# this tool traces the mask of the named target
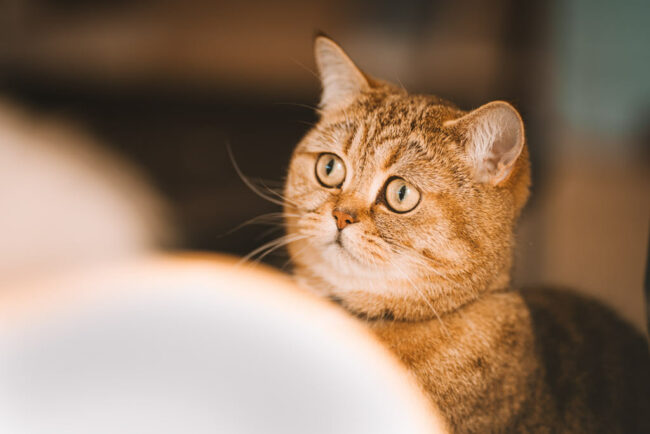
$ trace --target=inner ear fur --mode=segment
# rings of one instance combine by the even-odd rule
[[[455,120],[447,122],[445,126],[455,129],[459,135],[463,144],[469,160],[473,166],[475,179],[481,182],[497,185],[507,180],[524,148],[525,138],[523,121],[516,109],[508,103],[503,101],[495,101],[484,105]]]
[[[320,107],[325,110],[344,105],[349,102],[359,94],[370,87],[369,81],[362,71],[358,68],[340,46],[328,37],[320,35],[315,38],[314,45],[314,51],[316,63],[320,78],[322,87],[322,91]]]

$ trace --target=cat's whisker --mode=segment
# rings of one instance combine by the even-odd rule
[[[293,214],[282,212],[273,212],[271,213],[261,214],[261,215],[254,217],[240,224],[229,230],[221,236],[226,236],[242,228],[250,225],[259,224],[266,225],[268,224],[273,225],[278,224],[282,225],[285,217],[301,217],[297,214]]]
[[[296,252],[293,252],[290,256],[287,261],[286,260],[282,266],[281,266],[280,270],[285,270],[286,267],[292,262],[294,258],[298,258],[301,257],[310,246],[306,245]]]
[[[395,78],[399,85],[402,89],[402,90],[407,91],[407,90],[401,81],[398,74],[396,74]]]
[[[275,102],[274,105],[282,105],[291,106],[309,109],[310,110],[317,111],[320,109],[316,106],[313,106],[308,104],[291,102]]]
[[[344,110],[343,108],[343,114],[345,119],[346,125],[353,125],[353,124],[350,119],[351,119],[349,115],[348,110],[346,107]]]
[[[445,333],[448,337],[450,336],[449,332],[442,319],[434,307],[426,297],[418,286],[413,282],[411,278],[407,276],[407,280],[411,283],[412,287],[417,291],[421,298],[425,301],[440,323]],[[445,276],[434,270],[435,273],[440,277],[448,281],[452,281]],[[431,283],[433,283],[426,275],[425,279]],[[425,263],[420,265],[429,265]]]
[[[262,185],[267,186],[273,189],[278,189],[282,190],[284,187],[284,181],[280,180],[280,181],[276,180],[260,178],[256,178]]]
[[[289,244],[296,241],[306,238],[306,235],[300,235],[295,234],[291,235],[283,235],[259,247],[248,255],[249,258],[261,254],[261,255],[256,258],[256,262],[257,261],[268,253],[276,249]]]
[[[240,264],[247,262],[256,255],[263,254],[257,258],[257,262],[273,251],[286,245],[292,242],[297,241],[301,239],[308,238],[308,236],[303,234],[295,234],[293,235],[286,235],[282,236],[263,245],[255,249],[251,252],[242,258],[239,262]]]
[[[449,331],[444,323],[444,322],[433,305],[418,285],[413,281],[411,276],[408,273],[404,272],[402,268],[396,266],[396,267],[404,277],[408,281],[410,285],[416,292],[419,296],[429,307],[436,317],[440,324],[447,337],[451,336],[450,335]]]
[[[303,237],[301,238],[293,239],[279,244],[269,249],[256,258],[256,262],[261,262],[263,258],[264,258],[271,253],[293,242],[306,238],[307,237]]]
[[[301,120],[299,120],[300,123],[307,126],[312,127],[316,126],[317,123],[316,122],[312,122]]]
[[[288,198],[274,188],[267,186],[263,180],[259,180],[260,185],[269,193],[281,200],[285,208],[288,204],[292,209],[300,209],[299,205],[294,201]]]
[[[292,61],[293,62],[304,70],[311,74],[311,75],[317,79],[321,79],[318,73],[312,69],[303,64],[302,62],[297,59],[293,57],[289,57]],[[315,106],[314,110],[318,110],[317,106],[316,108]]]
[[[297,209],[298,205],[293,201],[292,201],[285,196],[279,192],[270,187],[269,187],[263,183],[262,182],[262,186],[270,193],[276,196],[280,199],[286,204],[287,203],[293,206],[293,207]]]
[[[424,266],[427,270],[432,272],[441,278],[448,282],[453,283],[452,279],[438,271],[436,267],[438,264],[434,261],[413,249],[400,248],[398,246],[394,246],[399,248],[403,252],[418,264]]]
[[[428,303],[437,319],[441,325],[441,326],[447,337],[451,337],[448,329],[444,323],[444,322],[442,318],[438,313],[437,311],[431,303]],[[417,291],[420,288],[416,288]],[[429,279],[425,277],[428,281],[429,280]],[[429,281],[431,284],[432,282]]]
[[[260,239],[280,230],[284,230],[285,229],[284,224],[280,223],[274,223],[271,227],[263,231],[259,234],[257,235],[256,239]]]
[[[288,204],[295,208],[300,209],[295,204],[288,202],[286,203],[273,197],[269,196],[262,191],[249,179],[243,173],[237,164],[235,160],[234,155],[231,148],[228,143],[226,146],[229,157],[233,166],[237,174],[247,187],[253,192],[260,197],[270,202],[281,206],[285,206]]]

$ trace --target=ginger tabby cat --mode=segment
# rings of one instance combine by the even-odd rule
[[[406,364],[455,432],[650,432],[650,358],[646,339],[604,307],[569,292],[546,290],[515,291],[509,287],[514,238],[512,230],[529,193],[530,169],[522,119],[513,106],[499,100],[467,112],[435,96],[409,94],[403,89],[371,77],[360,71],[336,43],[320,35],[315,42],[316,60],[323,86],[319,121],[294,150],[284,192],[288,245],[296,279],[315,292],[334,300],[367,323],[385,344]]]

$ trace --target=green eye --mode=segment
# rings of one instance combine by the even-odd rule
[[[342,184],[345,179],[346,173],[345,167],[341,159],[334,154],[328,153],[324,153],[319,156],[315,167],[315,174],[318,181],[324,186],[330,188],[336,187]]]
[[[385,191],[385,196],[386,202],[390,209],[398,213],[404,213],[412,210],[419,204],[420,198],[420,192],[413,186],[402,178],[393,178],[387,185]]]

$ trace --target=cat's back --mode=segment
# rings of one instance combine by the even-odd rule
[[[555,415],[552,425],[564,432],[650,432],[650,356],[647,340],[634,328],[622,320],[608,308],[593,300],[569,291],[549,289],[526,289],[520,293],[529,311],[534,339],[534,350],[540,363],[543,393],[539,397],[538,406]]]

